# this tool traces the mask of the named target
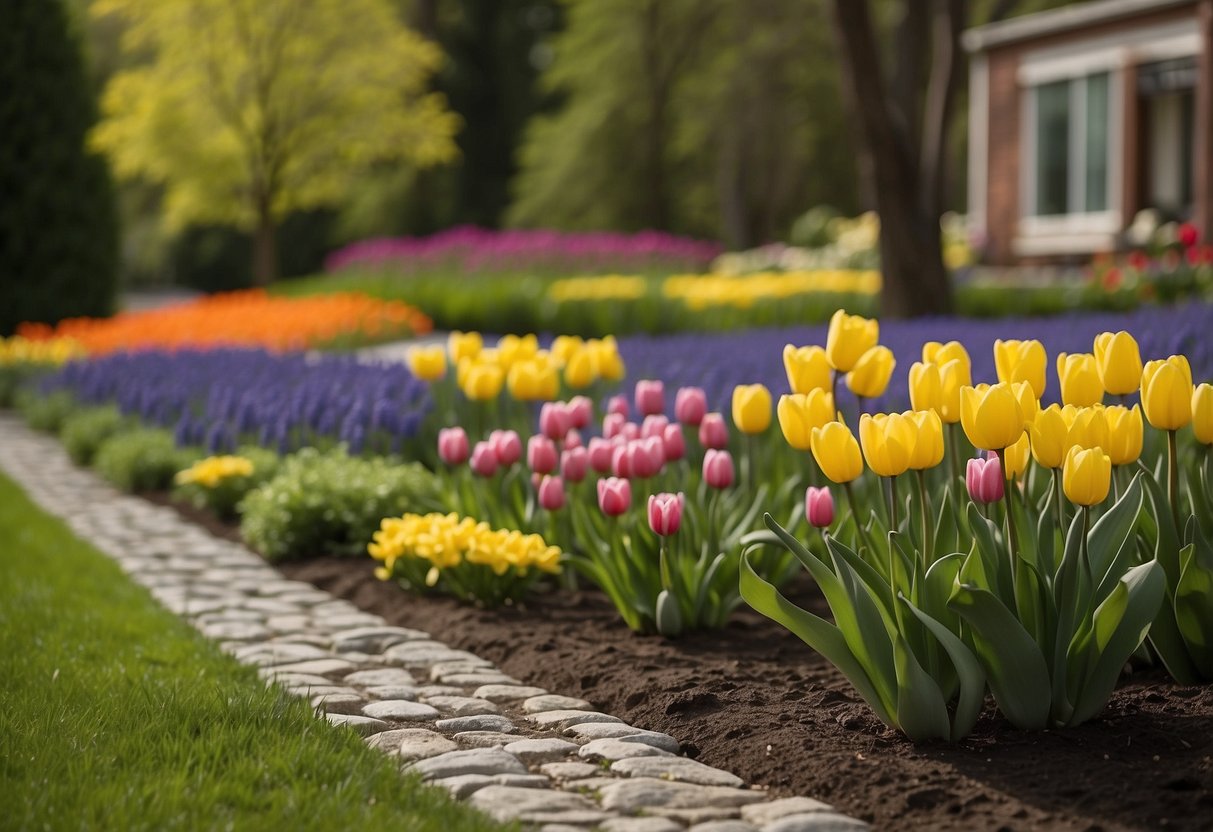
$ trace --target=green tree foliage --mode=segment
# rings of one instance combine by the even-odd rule
[[[784,235],[793,217],[815,202],[829,201],[848,211],[856,207],[855,174],[840,101],[828,19],[819,1],[759,0],[743,3],[711,0],[565,0],[567,28],[555,41],[555,60],[542,79],[545,90],[564,99],[563,108],[532,120],[520,151],[521,169],[509,220],[516,225],[552,225],[572,229],[652,227],[722,237],[734,245],[746,245]]]
[[[105,119],[94,133],[96,145],[109,153],[120,176],[142,178],[165,186],[164,215],[169,228],[180,229],[189,224],[226,224],[254,232],[253,276],[262,283],[277,276],[275,229],[286,214],[340,203],[368,167],[388,160],[423,166],[451,161],[456,151],[451,138],[459,125],[441,97],[427,91],[427,84],[442,58],[440,50],[400,24],[386,0],[97,0],[96,14],[120,14],[129,22],[123,38],[126,52],[149,54],[151,59],[113,75],[102,100]]]
[[[70,35],[66,16],[59,0],[6,0],[3,24],[0,28],[0,336],[10,332],[23,320],[55,322],[64,317],[107,314],[112,308],[116,283],[117,229],[111,184],[104,160],[86,153],[86,135],[96,115],[78,46]]]

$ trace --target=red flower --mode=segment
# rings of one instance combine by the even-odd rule
[[[1120,269],[1114,267],[1108,269],[1103,275],[1101,279],[1101,283],[1104,290],[1109,292],[1117,290],[1123,281],[1123,276]]]
[[[1199,232],[1193,224],[1189,223],[1183,223],[1177,228],[1176,235],[1177,241],[1185,248],[1192,248],[1199,240]]]

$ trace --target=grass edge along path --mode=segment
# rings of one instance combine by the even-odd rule
[[[498,830],[505,828],[398,770],[396,762],[365,746],[358,736],[315,719],[305,701],[264,685],[253,669],[243,666],[158,604],[111,560],[75,536],[59,521],[37,508],[13,481],[0,473],[0,803],[0,829],[321,829]]]

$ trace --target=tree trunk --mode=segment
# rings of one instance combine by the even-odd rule
[[[255,286],[267,286],[278,278],[278,258],[275,222],[267,202],[258,208],[258,218],[253,239],[253,282]]]
[[[842,59],[844,88],[858,127],[861,164],[872,174],[866,180],[881,221],[880,245],[883,280],[881,312],[885,317],[900,318],[952,313],[953,303],[949,276],[943,264],[938,210],[923,204],[924,171],[920,169],[917,139],[889,97],[878,56],[879,52],[866,0],[834,0],[834,17]]]

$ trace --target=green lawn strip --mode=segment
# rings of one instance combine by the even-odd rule
[[[502,827],[399,772],[396,763],[368,748],[352,731],[336,730],[313,717],[306,702],[263,684],[252,668],[243,667],[159,605],[112,562],[32,504],[12,481],[0,474],[0,807],[0,829],[317,829],[498,830]]]

